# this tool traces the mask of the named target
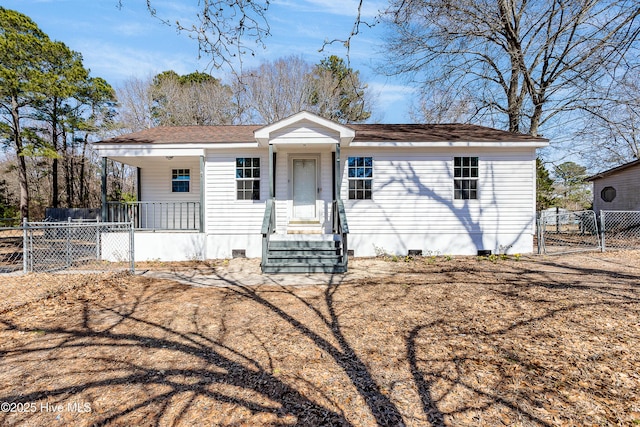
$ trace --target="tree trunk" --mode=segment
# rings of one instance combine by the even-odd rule
[[[74,180],[73,169],[73,158],[74,154],[73,149],[73,139],[71,144],[71,152],[69,151],[69,147],[67,143],[67,135],[65,130],[63,128],[62,132],[63,148],[63,155],[65,176],[66,202],[68,208],[74,207],[74,188],[73,184]]]
[[[80,170],[79,183],[79,196],[81,207],[88,207],[88,195],[87,186],[85,182],[85,177],[86,155],[86,150],[88,143],[88,132],[86,132],[84,137],[82,150]]]
[[[20,214],[22,219],[29,219],[29,193],[26,162],[24,157],[20,123],[19,108],[18,99],[14,96],[12,96],[11,105],[11,111],[13,126],[14,140],[19,168],[20,203]]]
[[[51,121],[52,129],[52,137],[51,142],[56,155],[53,159],[52,164],[52,197],[51,204],[53,208],[59,208],[59,197],[58,174],[58,161],[57,154],[58,156],[57,125],[57,98],[54,97],[53,101]]]
[[[543,111],[543,107],[541,103],[537,103],[534,108],[534,111],[530,121],[529,132],[530,135],[536,137],[538,136],[539,126]]]
[[[59,207],[59,203],[58,184],[57,185],[58,177],[58,159],[54,158],[52,162],[52,194],[51,205],[54,209]]]

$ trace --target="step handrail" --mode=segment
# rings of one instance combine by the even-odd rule
[[[333,209],[334,233],[341,235],[342,245],[342,257],[341,264],[346,268],[348,265],[348,243],[347,239],[349,231],[348,223],[343,201],[339,198],[333,201]]]
[[[262,263],[263,271],[268,262],[268,249],[269,245],[270,235],[274,233],[275,229],[275,199],[271,198],[266,201],[265,210],[261,231],[262,235]]]

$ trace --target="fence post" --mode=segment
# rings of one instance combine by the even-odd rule
[[[99,217],[98,216],[96,223],[96,259],[97,261],[101,261],[101,250],[100,246],[101,238],[101,221]]]
[[[28,271],[28,234],[27,230],[28,224],[26,216],[25,218],[24,216],[22,224],[23,234],[23,274],[26,274]]]
[[[538,227],[537,231],[538,235],[538,255],[546,253],[544,238],[545,240],[546,224],[546,219],[541,211],[538,216],[537,223]]]
[[[135,257],[134,236],[134,224],[131,220],[129,234],[130,257],[130,271],[132,274],[135,273]]]
[[[535,225],[536,223],[537,251],[538,255],[542,254],[541,253],[541,244],[540,240],[541,236],[540,229],[540,217],[541,215],[538,211],[536,214],[536,220]]]
[[[66,266],[68,269],[71,265],[71,234],[72,218],[68,217],[66,232]]]
[[[600,223],[601,243],[601,252],[605,252],[606,251],[605,238],[605,226],[606,222],[605,217],[605,211],[601,210],[600,213]]]

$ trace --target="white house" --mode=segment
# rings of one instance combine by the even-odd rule
[[[267,126],[158,127],[95,143],[100,156],[138,167],[138,202],[131,204],[108,203],[103,190],[103,218],[133,220],[138,230],[135,234],[136,259],[180,260],[226,258],[234,256],[262,257],[263,271],[346,271],[348,254],[371,257],[381,251],[403,255],[410,253],[475,254],[480,250],[515,253],[532,252],[535,214],[536,149],[548,145],[548,140],[479,126],[458,124],[428,125],[365,124],[343,125],[306,112],[302,112]]]

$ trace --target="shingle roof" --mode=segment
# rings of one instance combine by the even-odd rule
[[[355,142],[372,142],[395,141],[418,142],[463,141],[474,142],[515,142],[548,141],[543,138],[509,132],[486,127],[466,124],[355,124],[347,126],[356,131]],[[157,127],[115,137],[99,142],[104,144],[169,143],[228,143],[255,142],[254,131],[263,127],[263,125],[225,125],[221,126],[199,126]]]
[[[481,142],[503,142],[536,141],[547,141],[546,139],[527,135],[514,133],[481,126],[466,124],[358,124],[349,126],[357,132],[354,141],[396,141],[419,142],[458,141]]]
[[[586,178],[586,181],[593,181],[598,179],[603,178],[617,172],[636,166],[640,165],[640,159],[621,165]]]
[[[254,142],[253,132],[264,126],[260,125],[226,125],[224,126],[163,126],[146,129],[141,131],[122,135],[102,141],[99,143],[118,144],[147,143],[189,143]]]

